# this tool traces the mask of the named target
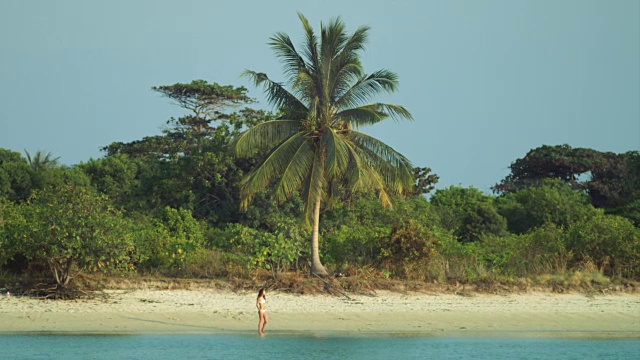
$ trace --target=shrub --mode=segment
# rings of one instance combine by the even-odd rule
[[[436,253],[435,247],[437,243],[437,239],[432,235],[431,231],[421,224],[411,221],[398,224],[392,230],[387,243],[383,245],[380,256],[384,266],[395,275],[412,280],[425,280],[428,276],[428,267],[431,260]]]
[[[165,207],[162,212],[159,220],[166,230],[170,237],[168,245],[168,249],[173,259],[173,266],[180,266],[185,259],[186,255],[204,247],[205,241],[206,223],[200,222],[193,218],[191,211],[184,209],[174,209],[169,207]]]
[[[251,228],[238,224],[230,224],[226,229],[215,231],[212,236],[214,237],[213,242],[214,246],[219,249],[235,255],[237,261],[239,257],[244,262],[246,269],[254,269],[263,268],[271,271],[275,274],[298,266],[298,262],[302,252],[302,249],[306,247],[301,235],[294,231],[287,232],[288,229],[281,229],[273,233]]]
[[[26,222],[19,210],[18,206],[1,198],[0,199],[0,266],[5,265],[8,261],[13,259],[15,255],[15,249],[10,246],[12,239],[22,234],[26,226]]]
[[[227,260],[222,252],[215,250],[204,249],[200,248],[186,255],[183,260],[181,269],[175,270],[175,274],[183,277],[192,278],[213,278],[228,275],[226,266]]]
[[[389,237],[391,230],[391,226],[364,226],[356,224],[352,226],[342,225],[337,231],[328,234],[324,237],[322,242],[323,248],[323,261],[327,264],[333,264],[340,269],[352,266],[365,266],[377,264],[380,258],[381,248],[384,239]]]
[[[567,237],[567,248],[575,254],[575,264],[578,265],[585,262],[592,261],[606,274],[613,276],[620,276],[635,277],[640,275],[640,232],[630,220],[618,216],[600,214],[592,219],[576,223],[569,227]]]
[[[197,221],[189,210],[165,207],[161,212],[158,218],[151,218],[138,214],[134,214],[135,224],[135,231],[133,235],[140,258],[139,267],[143,270],[153,269],[168,274],[175,274],[175,270],[183,266],[186,258],[192,253],[205,248],[205,233],[207,228],[206,223]]]
[[[112,207],[105,197],[94,193],[88,188],[69,185],[65,185],[58,188],[49,188],[34,192],[28,203],[20,205],[20,210],[26,221],[25,226],[16,226],[6,246],[14,253],[21,253],[28,261],[46,263],[60,288],[65,288],[73,277],[72,271],[118,270],[123,271],[132,269],[135,258],[135,249],[129,221],[123,217],[121,213]]]
[[[533,229],[526,234],[519,236],[521,247],[516,262],[521,265],[521,276],[555,272],[556,273],[564,273],[567,269],[570,261],[573,255],[566,247],[566,233],[564,229],[554,224],[549,223],[537,228]]]
[[[431,203],[435,212],[437,213],[440,219],[440,223],[445,229],[450,230],[459,238],[461,242],[473,242],[478,240],[483,236],[488,234],[501,235],[505,233],[507,228],[507,223],[505,218],[497,212],[493,202],[493,198],[472,187],[466,188],[456,186],[452,186],[447,189],[437,190],[431,199]]]
[[[596,215],[597,211],[590,203],[589,197],[586,193],[573,190],[569,185],[557,180],[547,180],[541,186],[526,188],[497,199],[498,211],[507,219],[509,231],[519,234],[523,234],[532,229],[550,222],[559,226],[567,226],[575,222],[591,218]]]

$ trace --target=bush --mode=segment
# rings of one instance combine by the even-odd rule
[[[106,198],[93,192],[88,188],[71,185],[66,185],[56,188],[48,188],[34,192],[29,202],[20,205],[19,210],[26,221],[15,222],[5,247],[13,254],[22,254],[29,262],[46,263],[60,288],[65,288],[75,275],[71,271],[122,271],[131,270],[136,257],[134,243],[131,233],[130,222],[118,211],[112,207]]]
[[[433,257],[437,254],[435,248],[437,244],[437,240],[429,229],[419,223],[412,221],[408,221],[394,226],[388,239],[382,246],[380,257],[382,261],[382,265],[389,273],[402,278],[410,280],[426,280],[429,276],[429,265]]]
[[[431,203],[435,212],[437,213],[440,219],[440,223],[445,229],[450,230],[459,238],[461,242],[472,242],[477,241],[483,236],[488,234],[501,235],[505,233],[507,228],[507,223],[505,218],[497,212],[493,202],[493,198],[472,187],[466,188],[456,186],[452,186],[447,189],[437,190],[431,199]]]
[[[205,248],[205,234],[207,227],[206,223],[197,221],[188,210],[165,207],[158,218],[151,218],[135,213],[135,229],[134,236],[137,250],[140,256],[139,268],[143,270],[153,269],[168,274],[174,273],[183,266],[186,258],[191,254]]]
[[[522,242],[518,235],[511,235],[505,236],[499,236],[491,235],[485,236],[472,248],[477,254],[479,260],[488,271],[497,275],[510,276],[522,276],[524,271],[522,268],[523,263],[517,260],[522,260],[519,256],[521,252]]]
[[[497,199],[498,212],[507,219],[509,231],[519,234],[523,234],[532,229],[550,223],[565,227],[575,222],[591,218],[596,215],[597,211],[590,203],[589,197],[586,193],[573,190],[569,185],[557,180],[547,180],[541,186],[526,188]]]
[[[640,199],[637,199],[623,206],[616,208],[611,209],[607,209],[607,213],[624,217],[632,221],[637,227],[640,226]]]
[[[169,246],[168,248],[174,260],[173,263],[174,266],[180,266],[186,255],[204,247],[205,241],[206,223],[197,221],[192,215],[191,211],[184,209],[174,209],[169,207],[165,207],[162,212],[159,220],[166,229],[170,237]]]
[[[8,261],[13,259],[15,255],[15,249],[11,248],[9,245],[14,237],[19,236],[23,233],[26,226],[26,221],[20,212],[18,207],[12,203],[0,198],[0,266],[4,266]]]
[[[569,227],[567,237],[567,248],[575,254],[575,265],[591,261],[602,271],[610,276],[637,277],[640,273],[640,232],[629,219],[617,216],[600,214],[592,219],[576,223]]]
[[[224,276],[228,274],[226,265],[229,261],[222,252],[216,250],[202,249],[198,249],[184,256],[181,268],[174,271],[175,274],[182,277],[191,278],[207,278],[207,279]]]
[[[174,255],[171,250],[171,237],[167,229],[159,222],[151,218],[137,214],[133,217],[134,221],[132,234],[136,246],[136,250],[139,257],[139,261],[136,265],[138,269],[144,271],[152,269],[163,272],[171,268],[173,263]]]
[[[564,229],[553,224],[546,224],[538,228],[532,230],[526,234],[519,236],[522,245],[520,251],[517,261],[522,267],[521,272],[521,276],[528,275],[535,275],[545,273],[563,273],[567,271],[569,263],[573,256],[572,252],[566,247],[566,233]]]
[[[565,249],[565,233],[561,228],[553,224],[546,224],[541,227],[533,229],[526,234],[501,236],[485,236],[477,247],[478,255],[486,267],[494,274],[509,277],[522,277],[553,272],[565,272],[572,254]]]
[[[391,231],[391,226],[364,226],[356,224],[352,226],[343,225],[336,231],[328,234],[323,238],[322,245],[323,262],[327,264],[333,264],[340,270],[353,266],[371,266],[379,263],[381,248],[384,239],[388,238]]]
[[[234,255],[235,259],[244,262],[246,269],[256,269],[261,268],[270,270],[275,274],[297,267],[303,248],[306,248],[306,243],[302,239],[302,235],[291,229],[281,229],[272,233],[251,228],[238,224],[230,224],[226,229],[213,232],[213,243],[216,248]]]
[[[321,245],[322,249],[322,259],[325,264],[334,265],[340,272],[355,267],[380,267],[381,255],[384,248],[389,246],[389,239],[395,224],[405,224],[410,222],[420,227],[429,228],[438,223],[438,218],[428,201],[423,196],[405,200],[397,199],[392,210],[384,209],[376,197],[357,197],[352,206],[338,206],[325,214],[322,223],[323,228]]]

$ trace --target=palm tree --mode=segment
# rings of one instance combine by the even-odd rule
[[[313,226],[311,246],[311,273],[326,277],[327,272],[320,260],[318,248],[320,212],[323,201],[334,199],[339,189],[348,194],[360,191],[375,191],[384,207],[391,208],[392,195],[401,195],[413,187],[412,163],[385,143],[356,130],[362,126],[375,124],[389,117],[396,119],[412,119],[410,113],[402,106],[378,103],[367,103],[372,96],[383,91],[394,92],[398,86],[397,74],[386,70],[380,70],[368,75],[364,73],[359,58],[367,39],[369,27],[363,25],[350,35],[346,33],[344,23],[338,18],[331,21],[326,27],[321,23],[319,40],[306,17],[299,13],[305,34],[305,39],[300,49],[296,49],[287,33],[278,33],[271,37],[269,44],[283,64],[286,81],[286,86],[268,78],[266,74],[247,70],[244,74],[257,86],[262,85],[269,101],[282,115],[278,119],[261,123],[240,134],[233,145],[237,157],[247,157],[266,153],[265,157],[241,182],[241,207],[246,210],[255,194],[271,188],[277,202],[283,202],[299,190],[305,204],[305,213],[308,224]]]
[[[49,169],[56,167],[58,164],[59,157],[53,158],[53,153],[49,152],[45,154],[42,150],[37,150],[32,158],[29,152],[25,149],[24,151],[26,155],[28,162],[32,169],[37,171]]]

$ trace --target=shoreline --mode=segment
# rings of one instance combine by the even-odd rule
[[[445,294],[399,293],[381,291],[372,296],[349,295],[353,300],[327,295],[298,295],[274,292],[266,294],[269,320],[266,332],[274,336],[295,335],[328,337],[337,336],[484,337],[571,338],[613,338],[640,339],[640,294],[626,294],[600,295],[533,293],[502,295],[475,294],[467,296]],[[118,290],[104,291],[109,296],[85,300],[44,300],[15,296],[10,299],[0,299],[0,334],[72,334],[118,335],[141,334],[217,334],[257,335],[257,314],[254,293],[202,289],[198,290]]]

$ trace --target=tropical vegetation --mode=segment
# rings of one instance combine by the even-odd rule
[[[33,155],[0,148],[0,279],[2,287],[31,292],[41,284],[60,294],[81,286],[88,277],[215,279],[228,283],[265,285],[302,292],[290,274],[353,291],[392,284],[486,287],[490,285],[572,287],[637,287],[640,276],[640,153],[634,150],[619,154],[565,145],[541,145],[510,164],[510,173],[494,187],[492,195],[472,187],[454,186],[436,189],[438,178],[428,167],[413,167],[410,161],[377,139],[360,132],[360,128],[388,119],[411,119],[409,112],[399,105],[370,102],[376,94],[397,90],[398,77],[387,69],[365,74],[359,58],[369,30],[363,26],[350,34],[339,19],[320,27],[318,35],[301,14],[304,35],[302,46],[297,48],[286,34],[275,34],[270,43],[285,69],[283,84],[253,70],[245,73],[256,85],[262,85],[275,111],[254,110],[247,88],[198,80],[151,88],[185,110],[185,116],[168,119],[162,133],[126,143],[116,142],[104,146],[104,156],[74,165],[61,164],[55,155],[38,150]],[[309,273],[326,276],[323,280],[307,277]]]

